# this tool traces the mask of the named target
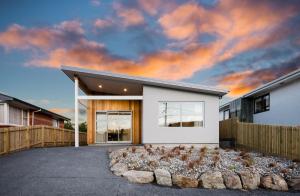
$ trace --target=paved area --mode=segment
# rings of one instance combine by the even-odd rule
[[[130,183],[121,177],[114,176],[109,170],[108,165],[109,162],[107,152],[107,147],[82,147],[78,148],[70,147],[62,147],[58,148],[33,149],[12,154],[0,157],[0,195],[103,195],[107,196],[122,195],[211,195],[209,196],[219,195],[296,195],[293,193],[284,193],[259,190],[250,192],[246,191],[218,190],[194,189],[182,189],[163,187],[158,186],[154,184],[149,184],[143,185]]]

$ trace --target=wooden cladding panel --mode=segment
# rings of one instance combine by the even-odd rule
[[[135,100],[90,100],[88,101],[87,122],[88,120],[87,127],[88,131],[87,132],[87,140],[88,144],[94,144],[95,142],[95,134],[96,126],[95,128],[96,111],[132,111],[132,129],[133,127],[132,136],[133,144],[140,144],[141,142],[141,101]]]

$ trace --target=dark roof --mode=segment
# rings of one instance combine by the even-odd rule
[[[226,90],[214,87],[190,83],[174,81],[164,80],[160,80],[151,78],[131,76],[123,74],[118,74],[109,72],[99,71],[87,69],[78,68],[76,67],[62,66],[61,69],[73,82],[75,77],[87,77],[99,79],[104,78],[111,81],[117,81],[120,83],[131,83],[137,86],[140,85],[144,85],[160,87],[179,90],[194,92],[199,93],[204,93],[219,96],[223,96],[229,92]],[[82,89],[84,92],[85,90],[83,87]],[[89,87],[86,85],[87,89]]]
[[[5,95],[7,94],[0,93],[0,101],[9,103],[10,104],[21,108],[35,110],[41,110],[40,112],[44,114],[48,115],[56,119],[70,120],[70,119],[66,117],[50,111],[24,101],[11,96]]]

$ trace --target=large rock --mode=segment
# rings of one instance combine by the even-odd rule
[[[118,163],[114,164],[111,168],[111,170],[115,175],[119,176],[122,176],[124,173],[128,171],[127,165],[123,163]]]
[[[184,176],[180,175],[172,175],[172,180],[173,184],[178,186],[182,188],[194,188],[198,187],[198,180]]]
[[[296,176],[298,177],[292,177],[288,182],[288,186],[293,190],[300,191],[300,176]]]
[[[201,184],[203,188],[207,188],[224,189],[225,187],[224,183],[223,182],[222,173],[218,171],[208,171],[201,175],[200,178]]]
[[[260,183],[260,175],[257,173],[246,170],[247,171],[243,171],[239,173],[242,183],[244,189],[247,189],[252,190],[257,189]]]
[[[153,172],[143,171],[130,170],[130,171],[125,172],[123,175],[126,179],[133,183],[149,183],[153,182],[154,179]]]
[[[165,186],[172,186],[172,182],[171,175],[169,172],[169,171],[162,169],[156,169],[154,172],[157,183],[157,184]]]
[[[267,176],[265,176],[261,178],[261,185],[262,187],[274,190],[281,191],[286,191],[288,190],[288,186],[285,180],[281,177],[277,175],[273,174]]]
[[[242,186],[240,178],[236,173],[232,172],[224,172],[223,175],[224,182],[227,188],[232,189],[242,189]]]

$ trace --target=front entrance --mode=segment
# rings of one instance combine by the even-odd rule
[[[130,111],[98,111],[100,112],[96,112],[96,133],[95,142],[98,143],[131,143],[132,141],[132,112]]]

